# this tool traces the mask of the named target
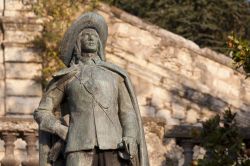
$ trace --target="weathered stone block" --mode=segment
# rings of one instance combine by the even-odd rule
[[[176,48],[172,46],[168,46],[163,48],[165,49],[162,51],[166,51],[167,54],[165,55],[172,56],[177,56],[175,55],[176,51]]]
[[[205,58],[202,57],[202,59],[200,56],[199,61],[200,59],[202,64],[203,63],[206,67],[207,71],[208,71],[213,74],[216,75],[217,72],[219,67],[221,66],[217,63],[209,59]]]
[[[5,67],[6,73],[6,78],[21,78],[32,79],[37,76],[39,76],[41,75],[41,71],[42,67],[41,64],[37,63],[6,63]]]
[[[5,114],[5,107],[4,109],[5,105],[5,101],[4,97],[0,97],[0,116],[4,116]]]
[[[131,73],[129,73],[130,77],[130,78],[132,81],[133,86],[137,88],[135,88],[135,92],[137,95],[144,96],[146,98],[150,97],[151,99],[151,95],[153,91],[154,87],[154,85],[150,84],[147,80],[143,79],[142,79],[136,75],[135,75]]]
[[[172,117],[177,119],[181,119],[179,120],[184,119],[185,119],[186,115],[186,107],[177,103],[172,103],[172,108],[173,112]]]
[[[5,47],[5,61],[8,62],[41,62],[41,56],[38,55],[39,51],[33,48],[21,47]]]
[[[4,62],[3,51],[0,47],[0,64],[2,64]],[[0,32],[0,34],[1,34],[1,33]]]
[[[160,83],[162,79],[163,78],[159,75],[155,73],[150,72],[150,71],[145,72],[145,69],[140,67],[141,66],[139,66],[135,64],[131,64],[131,63],[127,65],[127,70],[129,73],[133,73],[133,75],[135,75],[142,79],[143,80],[147,80],[149,82],[153,83],[155,85],[160,84]]]
[[[190,53],[189,54],[188,50],[182,49],[178,49],[180,50],[176,50],[175,53],[176,53],[175,55],[177,58],[179,63],[180,63],[185,66],[190,66],[191,68],[193,61],[193,60]]]
[[[224,94],[229,96],[229,97],[233,96],[237,98],[240,96],[240,88],[241,84],[239,79],[238,84],[238,85],[233,84],[230,80],[226,81],[223,81],[218,79],[214,79],[213,82],[213,86],[215,87],[213,87],[216,91],[220,93],[224,93]]]
[[[4,146],[4,141],[2,140],[0,140],[0,158],[2,159],[4,156],[5,149]]]
[[[147,96],[142,95],[138,95],[137,98],[138,104],[141,106],[146,106],[147,104]]]
[[[41,18],[33,17],[26,17],[20,14],[16,17],[6,17],[2,18],[3,30],[6,31],[24,31],[38,32],[42,30],[43,29],[42,22]]]
[[[146,62],[148,61],[138,59],[137,62],[139,64],[144,67],[144,68],[156,73],[165,77],[172,77],[169,75],[172,75],[168,72],[170,71],[168,70],[163,66],[158,65],[154,62]]]
[[[3,15],[4,7],[4,0],[0,0],[0,15],[2,16]]]
[[[41,84],[36,82],[32,80],[21,80],[11,79],[7,79],[6,82],[6,91],[7,95],[13,95],[30,96],[41,96],[42,94],[42,89]]]
[[[150,106],[140,106],[140,110],[142,118],[143,117],[154,117],[156,112],[156,109],[154,107]]]
[[[159,108],[163,108],[165,104],[166,103],[170,103],[171,99],[171,94],[169,92],[162,88],[156,87],[153,89],[152,90],[152,104],[158,107]]]
[[[196,77],[193,78],[193,72],[191,68],[191,66],[184,66],[186,67],[182,66],[179,72],[180,74],[191,79],[196,79],[194,78]],[[187,67],[189,68],[184,68]]]
[[[186,122],[189,123],[193,124],[198,122],[199,118],[200,118],[199,115],[198,111],[193,109],[191,109],[187,111]]]
[[[238,109],[242,107],[244,102],[243,102],[241,98],[236,98],[232,96],[232,98],[226,100],[226,102],[233,106],[234,107]],[[224,108],[225,110],[228,106],[228,104],[224,106]]]
[[[3,75],[5,75],[4,72],[4,64],[2,63],[0,63],[0,80],[3,80],[5,76]]]
[[[19,16],[26,17],[36,17],[35,13],[33,11],[25,10],[4,10],[4,16],[15,17],[21,17]]]
[[[164,125],[166,125],[162,122],[155,121],[152,117],[151,121],[149,118],[146,122],[143,118],[144,124],[145,138],[146,140],[148,151],[150,163],[150,165],[157,166],[163,165],[163,163],[165,163],[166,158],[166,153],[169,148],[169,145],[166,143],[161,140],[163,140],[164,132]]]
[[[6,100],[6,113],[15,114],[32,114],[36,108],[37,108],[40,101],[40,97],[7,97]]]
[[[244,96],[243,98],[245,102],[246,102],[250,103],[250,91],[247,91]]]
[[[4,9],[4,0],[0,0],[0,11],[2,12]]]
[[[5,85],[4,80],[0,80],[0,97],[4,97],[5,93]]]
[[[236,121],[239,126],[249,128],[250,120],[250,110],[249,112],[250,105],[248,106],[246,106],[244,107],[248,109],[245,111],[238,111],[236,117]]]
[[[31,9],[32,6],[29,4],[24,4],[22,0],[9,0],[5,1],[5,9],[8,10],[24,10]]]
[[[167,78],[163,78],[163,80],[161,86],[166,89],[169,90],[170,93],[174,88],[174,90],[179,89],[183,88],[181,87],[179,83],[171,79]]]
[[[35,37],[40,35],[40,33],[38,32],[21,31],[20,31],[5,31],[4,35],[5,37],[5,42],[11,42],[26,43],[32,42],[35,38]]]
[[[119,39],[117,43],[119,45],[124,46],[121,48],[123,48],[130,51],[132,50],[135,52],[139,51],[139,50],[138,46],[142,46],[142,45],[146,47],[154,47],[160,43],[160,38],[153,35],[147,31],[143,30],[129,24],[120,22],[121,23],[116,23],[110,27],[110,31],[112,35],[113,34]],[[131,34],[129,38],[127,34]]]
[[[192,72],[192,78],[193,80],[198,81],[201,79],[203,74],[204,74],[202,69],[200,69],[196,67],[195,67]],[[204,80],[203,82],[205,82]]]
[[[230,78],[234,73],[233,69],[226,67],[222,65],[221,64],[216,73],[216,75],[217,77],[223,79],[229,79],[230,81]]]
[[[177,119],[174,119],[171,114],[171,111],[167,109],[162,109],[158,111],[157,110],[156,117],[164,118],[166,121],[166,125],[179,125],[180,123],[181,122]]]
[[[164,118],[167,122],[167,119],[172,118],[171,113],[171,111],[167,109],[161,109],[157,111],[156,116],[157,117]]]
[[[116,55],[114,55],[110,53],[108,54],[107,55],[107,61],[111,62],[123,68],[125,68],[125,67],[127,63],[127,61],[123,59]]]

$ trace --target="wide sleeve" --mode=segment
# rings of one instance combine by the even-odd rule
[[[38,107],[34,112],[33,114],[35,119],[39,125],[40,130],[46,131],[51,133],[59,135],[61,138],[66,139],[66,135],[67,127],[61,124],[60,120],[57,119],[53,113],[53,110],[59,106],[63,99],[64,95],[64,85],[60,86],[56,86],[53,88],[51,89],[50,87],[46,88],[49,89],[43,96]],[[60,132],[64,130],[66,132]]]
[[[120,80],[118,91],[119,91],[118,94],[119,112],[119,116],[120,120],[123,130],[123,137],[132,137],[136,139],[139,131],[137,117],[134,109],[127,89],[123,80],[121,82]]]

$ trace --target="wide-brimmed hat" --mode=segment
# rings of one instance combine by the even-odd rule
[[[108,27],[106,22],[104,18],[100,14],[93,12],[87,12],[89,13],[85,13],[76,19],[73,23],[65,33],[62,42],[61,41],[60,54],[59,56],[66,66],[69,66],[71,60],[78,35],[83,29],[88,28],[92,28],[96,30],[98,34],[99,35],[103,50],[99,50],[104,54],[104,51],[106,44],[108,33]],[[100,57],[101,59],[105,57]]]

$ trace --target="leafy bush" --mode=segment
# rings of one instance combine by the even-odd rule
[[[245,0],[157,0],[159,1],[151,0],[102,0],[108,3],[116,6],[144,19],[145,20],[169,30],[193,41],[200,45],[202,47],[209,47],[215,50],[225,53],[225,42],[227,38],[228,33],[232,31],[236,32],[240,35],[246,38],[250,39],[250,8],[249,3]]]
[[[235,118],[236,114],[231,112],[230,108],[225,111],[222,118],[218,115],[211,119],[203,123],[203,130],[201,136],[202,145],[206,150],[207,152],[204,159],[198,161],[198,166],[250,166],[250,160],[246,153],[246,148],[241,135],[240,134],[239,129],[236,124]]]
[[[238,37],[233,33],[232,35],[228,36],[228,40],[227,43],[229,50],[228,55],[234,60],[236,68],[238,68],[242,66],[245,71],[247,74],[248,76],[250,73],[250,45],[248,41],[239,37]]]

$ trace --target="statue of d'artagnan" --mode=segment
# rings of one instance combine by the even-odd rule
[[[112,64],[105,62],[104,50],[108,34],[108,27],[103,17],[96,13],[86,13],[79,17],[72,25],[65,34],[62,42],[60,57],[67,67],[54,75],[38,107],[34,113],[34,117],[39,125],[39,146],[40,166],[49,166],[53,165],[60,166],[64,165],[69,166],[127,166],[131,165],[136,166],[147,166],[149,165],[143,129],[137,101],[129,78],[126,72],[120,68]]]

